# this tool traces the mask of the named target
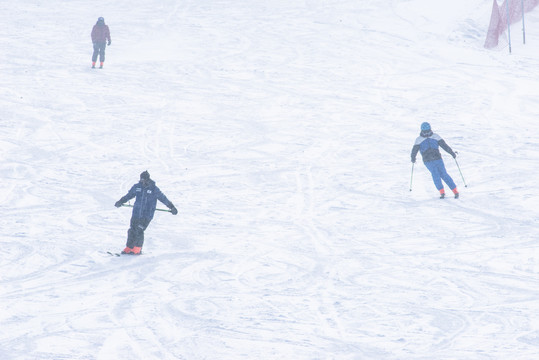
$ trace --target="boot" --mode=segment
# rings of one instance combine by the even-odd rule
[[[454,194],[454,198],[457,199],[459,198],[459,193],[457,189],[458,188],[456,188],[452,189],[452,190]]]
[[[128,247],[127,247],[120,253],[125,254],[131,254],[133,253],[133,249]]]
[[[97,63],[93,62],[92,63],[92,68],[95,68],[95,64]]]
[[[446,190],[443,189],[439,190],[440,194],[440,199],[444,199],[445,197],[445,191]]]
[[[104,62],[100,62],[100,67],[98,68],[102,69],[103,67]]]
[[[143,248],[139,247],[136,247],[136,245],[133,249],[132,253],[135,255],[140,255],[141,253],[141,249]]]

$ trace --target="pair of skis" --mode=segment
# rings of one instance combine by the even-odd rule
[[[119,257],[123,255],[126,256],[138,256],[142,255],[142,251],[140,254],[132,254],[122,253],[107,251],[106,253],[111,256]]]

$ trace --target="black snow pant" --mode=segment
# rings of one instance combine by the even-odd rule
[[[105,54],[106,42],[95,42],[93,45],[94,52],[93,53],[92,58],[92,62],[96,62],[96,61],[99,54],[100,62],[104,62],[105,60]]]
[[[130,227],[128,231],[128,236],[126,246],[130,248],[137,247],[142,247],[144,242],[144,231],[148,226],[151,220],[148,219],[132,217],[131,220]]]

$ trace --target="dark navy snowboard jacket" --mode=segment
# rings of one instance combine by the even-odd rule
[[[170,209],[173,205],[155,184],[154,180],[149,180],[148,186],[144,186],[141,181],[133,186],[125,196],[120,199],[120,203],[124,203],[136,197],[132,213],[132,217],[150,220],[153,219],[156,207],[157,199]]]

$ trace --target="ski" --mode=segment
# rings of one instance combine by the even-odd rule
[[[139,256],[144,254],[142,252],[138,254],[128,253],[120,253],[108,251],[106,251],[107,254],[111,256],[117,256],[115,257],[126,256]]]
[[[144,254],[151,254],[151,252],[141,252],[137,254],[132,253],[128,253],[109,251],[99,251],[99,253],[104,255],[105,256],[121,257],[122,256],[134,256],[134,257],[143,255]]]

